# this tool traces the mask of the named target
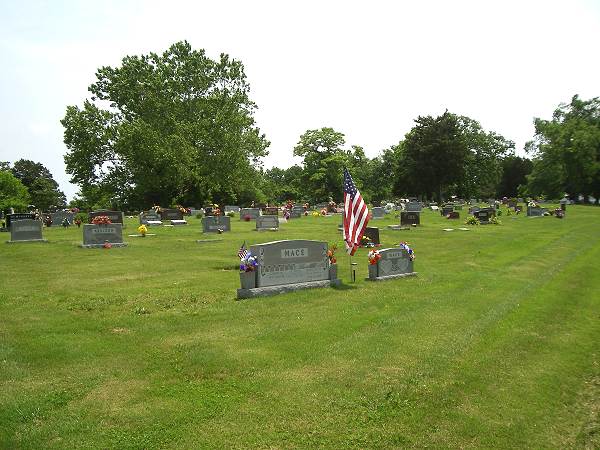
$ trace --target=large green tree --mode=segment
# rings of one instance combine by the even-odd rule
[[[20,159],[14,163],[11,170],[14,176],[20,180],[27,188],[31,197],[30,201],[39,209],[43,211],[47,211],[49,207],[54,206],[60,208],[66,206],[66,198],[64,193],[59,189],[59,185],[54,179],[51,173],[43,164],[25,159]]]
[[[63,119],[64,139],[68,152],[65,157],[68,172],[84,192],[95,195],[98,200],[109,196],[112,204],[140,208],[155,204],[168,205],[174,203],[199,204],[209,200],[221,203],[235,201],[252,186],[261,157],[265,156],[268,142],[256,126],[253,117],[256,106],[249,97],[249,87],[242,63],[223,54],[216,60],[209,58],[203,50],[193,50],[188,42],[177,42],[161,55],[154,53],[146,55],[125,57],[119,67],[101,67],[96,74],[97,81],[90,86],[91,98],[85,100],[82,107],[69,106]],[[96,198],[87,198],[90,204]]]
[[[21,212],[26,210],[30,200],[29,193],[26,186],[8,170],[0,170],[0,210],[5,212],[12,207],[16,212]]]
[[[572,195],[583,194],[586,202],[591,193],[597,200],[600,196],[600,99],[581,100],[576,94],[569,104],[562,104],[555,110],[551,120],[535,118],[535,138],[525,146],[533,156],[533,169],[528,178],[528,192],[534,195],[544,194],[549,197],[557,198],[566,193]]]
[[[533,165],[532,161],[530,159],[513,155],[509,155],[502,160],[502,176],[497,188],[496,195],[499,198],[504,196],[509,197],[516,197],[520,194],[520,190],[527,184],[527,175],[531,173]]]
[[[394,186],[394,190],[397,195],[412,195],[422,194],[429,198],[437,197],[441,202],[449,187],[460,183],[465,175],[466,162],[469,154],[468,145],[463,135],[457,116],[446,111],[443,115],[434,118],[433,116],[419,117],[415,120],[416,124],[406,136],[401,145],[401,158],[399,163]]]
[[[317,130],[308,130],[302,135],[294,150],[294,155],[303,157],[302,187],[305,199],[314,202],[321,202],[326,201],[330,198],[337,202],[342,201],[343,195],[342,187],[343,183],[343,168],[347,167],[351,172],[354,180],[360,189],[362,185],[363,170],[358,170],[368,162],[363,149],[359,146],[353,146],[349,149],[344,149],[345,141],[344,134],[336,131],[332,128],[325,127]]]

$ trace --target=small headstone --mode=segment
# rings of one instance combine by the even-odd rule
[[[74,219],[75,215],[73,212],[69,211],[56,211],[58,212],[49,213],[51,219],[53,224],[58,225],[60,225],[64,223],[64,219],[67,219],[69,224],[73,224]]]
[[[148,210],[150,211],[142,211],[139,215],[139,223],[141,224],[147,225],[151,224],[148,222],[153,222],[153,225],[156,225],[158,221],[161,225],[162,224],[160,215],[155,212],[157,211],[153,210]]]
[[[368,237],[373,244],[378,245],[380,244],[379,228],[377,227],[366,227],[365,232],[364,230],[363,236],[364,236]]]
[[[249,218],[250,220],[254,220],[261,215],[261,211],[260,208],[242,208],[240,211],[240,220],[246,220],[246,218]]]
[[[412,212],[404,211],[400,213],[400,224],[403,225],[419,225],[420,223],[420,213],[418,212]]]
[[[441,215],[446,216],[450,213],[454,211],[454,209],[453,205],[445,204],[447,205],[443,205],[441,211]]]
[[[122,232],[123,224],[119,223],[113,223],[109,224],[83,224],[83,243],[82,247],[89,248],[100,248],[107,242],[114,246],[126,246],[127,244],[123,242]]]
[[[279,227],[279,220],[277,216],[271,215],[266,215],[256,218],[256,231],[264,231],[268,230],[277,231]]]
[[[507,207],[510,208],[515,208],[517,205],[517,201],[513,199],[511,199],[507,201]]]
[[[421,212],[422,210],[422,206],[420,202],[416,201],[409,201],[405,206],[405,211],[408,212]]]
[[[297,210],[295,206],[291,211],[290,209],[290,218],[299,218],[303,216],[304,212],[303,207],[302,210],[298,209]]]
[[[373,219],[377,219],[384,218],[385,216],[385,209],[382,207],[373,207],[371,213],[372,211],[372,217]]]
[[[534,216],[532,217],[543,216],[547,212],[546,208],[528,206],[527,209],[527,216]]]
[[[167,221],[178,220],[183,220],[183,213],[178,209],[164,209],[159,212],[161,213],[160,214],[161,220]]]
[[[489,224],[491,217],[495,216],[495,208],[483,208],[474,212],[473,215],[479,220],[481,224]]]
[[[203,231],[204,233],[215,232],[227,232],[231,231],[230,218],[229,216],[206,216],[202,219]]]
[[[10,243],[19,242],[45,242],[42,236],[42,222],[38,220],[30,219],[13,220],[10,227],[11,237]]]
[[[407,251],[402,248],[387,248],[389,249],[378,250],[381,257],[374,266],[374,270],[370,268],[370,274],[369,279],[373,281],[389,279],[415,275],[413,263]]]
[[[264,215],[271,216],[278,216],[279,214],[279,208],[275,207],[265,207],[263,213]]]
[[[232,212],[236,213],[240,212],[240,207],[235,205],[225,205],[224,207],[224,211],[225,213]]]
[[[124,213],[120,211],[104,210],[96,210],[98,211],[93,211],[88,214],[88,218],[90,223],[92,222],[93,218],[100,216],[106,216],[110,219],[113,224],[124,224]]]

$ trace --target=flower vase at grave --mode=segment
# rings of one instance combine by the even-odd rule
[[[337,279],[337,264],[330,264],[329,269],[329,280],[333,280]]]
[[[255,271],[250,271],[246,272],[241,272],[239,273],[240,277],[241,287],[243,289],[254,289],[256,286],[256,275]]]
[[[378,274],[378,270],[377,264],[369,264],[368,268],[369,270],[369,279],[373,279],[377,278]]]

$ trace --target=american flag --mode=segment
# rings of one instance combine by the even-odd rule
[[[369,214],[367,206],[364,202],[360,193],[356,187],[348,170],[344,168],[344,206],[343,229],[343,236],[345,243],[347,253],[353,256],[358,246],[369,220],[368,215]]]
[[[245,240],[238,252],[238,257],[242,260],[246,259],[247,256],[249,252],[246,247],[246,245]]]

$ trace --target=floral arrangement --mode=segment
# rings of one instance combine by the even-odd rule
[[[415,257],[414,251],[409,247],[408,243],[403,241],[399,245],[400,248],[406,250],[411,261],[414,261]]]
[[[137,229],[137,231],[142,235],[140,236],[145,237],[148,230],[145,224],[141,224]]]
[[[474,216],[470,215],[465,222],[466,225],[480,225],[480,222],[478,218]]]
[[[251,254],[251,252],[247,252],[245,257],[241,259],[240,267],[240,271],[243,272],[250,272],[255,271],[258,266],[258,262],[256,257]]]
[[[360,247],[369,248],[374,247],[378,247],[382,246],[379,244],[374,244],[376,243],[372,242],[372,239],[365,235],[361,236]]]
[[[103,248],[108,249],[112,248],[112,244],[108,241],[105,241],[103,245]]]
[[[325,208],[321,209],[321,214],[322,216],[326,216],[327,214],[327,210],[328,209]]]
[[[290,216],[290,213],[288,209],[285,209],[283,213],[283,217],[285,220],[289,220]]]
[[[312,214],[313,217],[319,217],[320,215],[321,214],[317,211],[313,211]]]
[[[368,254],[369,264],[371,265],[375,265],[381,259],[381,255],[378,250],[370,250]]]
[[[243,219],[245,220],[243,221],[249,222],[251,219],[250,215],[245,215]]]
[[[328,249],[327,254],[327,256],[329,260],[330,266],[331,264],[335,264],[337,263],[337,259],[335,257],[335,253],[337,249],[337,245],[335,244],[334,244]]]
[[[160,214],[162,212],[162,208],[158,205],[154,205],[151,209],[152,209],[158,214]]]
[[[92,224],[97,224],[95,225],[103,224],[107,225],[112,223],[112,222],[108,216],[97,216],[92,219]]]
[[[502,223],[500,219],[497,218],[499,217],[493,216],[489,219],[489,222],[490,224],[499,225]]]

